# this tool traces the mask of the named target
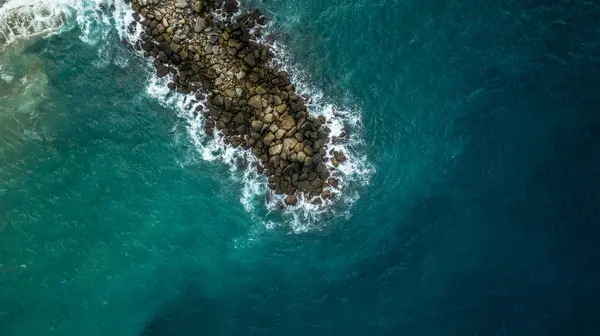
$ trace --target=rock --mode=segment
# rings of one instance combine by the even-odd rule
[[[315,189],[318,188],[322,187],[323,183],[323,182],[319,177],[315,177],[314,180],[312,180],[311,184]]]
[[[273,133],[269,132],[263,139],[263,143],[268,146],[275,140],[275,135]]]
[[[226,89],[225,92],[225,94],[229,97],[233,98],[237,96],[237,92],[233,89]]]
[[[208,42],[213,45],[217,43],[219,39],[218,35],[210,35],[208,39]],[[211,48],[210,50],[212,50]]]
[[[157,72],[157,76],[160,78],[164,77],[169,74],[169,68],[163,65],[162,65],[158,67]]]
[[[308,156],[307,156],[304,162],[304,166],[307,167],[311,167],[313,164],[312,157]]]
[[[203,18],[199,18],[196,23],[194,27],[194,31],[197,33],[199,33],[203,31],[207,26],[207,23],[205,19]]]
[[[175,3],[175,7],[180,8],[185,8],[189,5],[188,4],[186,0],[177,0]]]
[[[209,112],[209,116],[215,120],[219,118],[221,114],[221,112],[220,110],[213,107],[214,106],[209,105],[208,108]]]
[[[331,198],[331,194],[332,195],[330,190],[325,190],[321,193],[321,197],[324,199],[327,199]]]
[[[298,183],[298,188],[306,192],[310,190],[311,186],[309,181],[303,181]]]
[[[217,106],[222,106],[224,102],[223,101],[223,97],[219,95],[218,95],[213,98],[213,104]]]
[[[260,132],[261,131],[263,126],[263,122],[259,120],[254,120],[253,122],[252,120],[251,126],[256,132]]]
[[[284,203],[289,206],[295,206],[298,202],[297,198],[295,196],[291,195],[287,195],[285,198]]]
[[[256,61],[253,53],[250,53],[244,57],[244,61],[250,66],[252,67],[256,66]]]
[[[285,130],[289,130],[293,127],[294,127],[296,123],[294,119],[290,115],[286,115],[281,118],[282,126]]]
[[[313,151],[311,147],[309,146],[305,146],[303,150],[304,152],[307,156],[312,157],[313,153]]]
[[[220,114],[219,120],[221,120],[226,124],[230,123],[230,122],[232,118],[231,114],[225,112]]]
[[[187,60],[188,56],[188,54],[186,50],[185,49],[180,52],[180,57],[182,61],[183,61]]]
[[[347,159],[344,153],[340,151],[334,151],[334,153],[333,153],[336,160],[340,163],[343,163],[348,160]]]
[[[304,163],[306,159],[306,155],[303,151],[299,151],[301,152],[298,152],[296,157],[298,162],[300,162]]]
[[[236,124],[243,124],[245,120],[244,114],[242,113],[237,113],[233,120]]]
[[[287,138],[285,139],[284,139],[283,143],[285,147],[291,150],[292,149],[297,145],[298,141],[294,138]]]
[[[255,36],[251,29],[263,24],[265,19],[258,11],[239,15],[234,19],[230,13],[238,10],[239,0],[133,0],[132,5],[137,21],[141,23],[140,41],[135,46],[137,50],[143,49],[146,58],[151,56],[159,76],[173,75],[168,87],[178,92],[194,94],[197,101],[209,101],[203,109],[200,104],[194,113],[194,118],[201,118],[200,113],[205,117],[204,131],[209,135],[221,134],[226,144],[233,147],[242,146],[255,154],[262,169],[256,171],[268,173],[268,187],[284,197],[281,206],[298,204],[302,198],[316,205],[325,201],[316,195],[323,195],[326,185],[333,189],[338,180],[330,176],[330,169],[325,163],[337,164],[346,159],[344,153],[326,152],[325,144],[329,142],[331,130],[326,127],[324,118],[311,116],[307,111],[307,105],[312,103],[308,95],[299,97],[287,74],[268,67],[269,51],[266,46],[253,42]],[[211,12],[223,8],[225,21],[214,18]],[[334,193],[330,191],[323,196],[330,197]]]
[[[269,124],[274,122],[275,120],[275,116],[272,114],[267,114],[263,119],[266,123],[270,123]]]
[[[280,129],[276,131],[275,136],[278,140],[282,138],[285,134],[285,130],[284,129]]]
[[[254,95],[256,96],[251,97],[248,102],[247,104],[252,107],[256,109],[262,109],[262,104],[261,97],[258,95]]]
[[[281,104],[276,106],[276,110],[280,113],[282,113],[286,111],[287,107],[287,105],[285,104]]]
[[[271,146],[269,149],[269,154],[272,156],[279,155],[281,152],[283,148],[283,145],[281,144],[277,144],[279,145]]]
[[[161,62],[166,63],[168,62],[168,58],[166,54],[162,50],[160,51],[159,52],[157,57]]]
[[[264,94],[268,92],[261,86],[257,86],[255,90],[256,94],[260,95],[263,94]]]
[[[196,1],[194,4],[193,10],[197,13],[200,13],[202,11],[203,7],[203,3],[200,1]]]
[[[335,188],[336,187],[338,186],[339,182],[338,180],[334,178],[330,178],[328,181],[328,184]]]

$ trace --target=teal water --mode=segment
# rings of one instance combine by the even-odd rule
[[[367,170],[350,185],[349,195],[360,196],[356,202],[336,205],[337,215],[326,214],[318,221],[303,222],[307,217],[267,212],[259,198],[243,197],[249,186],[243,167],[233,172],[229,161],[207,159],[204,139],[195,140],[190,120],[169,97],[158,93],[145,63],[120,42],[118,15],[92,2],[64,1],[74,9],[67,27],[52,35],[17,41],[0,51],[0,258],[0,335],[435,335],[597,335],[600,331],[595,318],[600,299],[597,242],[600,235],[599,178],[600,121],[597,82],[600,72],[600,5],[595,2],[450,1],[325,0],[300,2],[265,0],[254,3],[271,18],[289,63],[295,65],[304,84],[323,93],[323,105],[334,104],[343,114],[357,142],[351,149]]]

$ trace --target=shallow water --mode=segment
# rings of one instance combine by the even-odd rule
[[[236,163],[235,153],[218,153],[218,146],[198,136],[186,99],[162,90],[141,58],[122,44],[125,6],[116,0],[115,11],[91,1],[45,1],[46,5],[66,14],[66,24],[55,33],[12,42],[0,55],[0,335],[299,335],[597,335],[600,331],[594,316],[600,300],[599,206],[600,120],[597,84],[600,73],[600,6],[594,2],[522,2],[321,0],[317,1],[265,0],[255,3],[274,21],[267,31],[278,33],[279,54],[303,88],[322,97],[312,112],[325,113],[333,106],[352,133],[355,170],[349,177],[348,195],[333,206],[334,212],[309,221],[304,212],[270,213],[264,204],[260,182]]]

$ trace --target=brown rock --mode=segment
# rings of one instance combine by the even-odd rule
[[[276,106],[276,110],[280,113],[282,113],[286,111],[287,107],[287,105],[285,104],[281,104]]]
[[[296,123],[294,119],[294,118],[289,115],[286,115],[281,118],[282,126],[285,130],[289,130],[293,127],[294,127]]]
[[[297,161],[302,162],[304,163],[306,159],[306,154],[303,152],[301,151],[296,154]]]
[[[262,86],[258,86],[257,88],[256,86],[255,93],[259,95],[264,94],[267,92]]]
[[[274,115],[269,113],[270,114],[267,114],[263,119],[266,123],[270,123],[269,124],[274,122],[275,121],[275,117]]]
[[[252,120],[251,126],[256,132],[260,132],[261,131],[263,126],[263,122],[259,120],[254,120],[253,122]]]
[[[273,133],[269,132],[263,139],[263,143],[268,146],[275,140],[275,135]]]
[[[291,150],[298,144],[298,141],[294,138],[285,138],[283,143],[285,147]]]
[[[301,142],[298,142],[296,146],[294,147],[293,151],[296,152],[303,152],[304,146]]]
[[[289,206],[295,206],[298,202],[297,198],[295,196],[291,195],[287,195],[284,201],[285,204]]]
[[[278,140],[282,138],[283,138],[283,135],[284,137],[286,131],[284,129],[280,129],[276,131],[275,135]]]
[[[279,155],[281,152],[283,148],[283,145],[281,144],[277,144],[279,145],[271,146],[269,149],[269,154],[272,156]]]
[[[248,102],[247,104],[252,107],[256,109],[262,109],[262,103],[261,99],[259,95],[254,95],[256,96],[251,97]]]
[[[344,153],[340,151],[334,151],[334,153],[333,153],[336,160],[340,163],[343,163],[348,160],[347,159]]]
[[[233,89],[229,88],[230,89],[226,89],[225,92],[226,96],[233,98],[237,96],[237,92]]]
[[[336,187],[338,186],[339,182],[337,179],[333,178],[329,178],[328,183],[330,185],[335,188]]]

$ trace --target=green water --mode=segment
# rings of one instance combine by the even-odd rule
[[[350,148],[368,171],[350,183],[347,196],[334,206],[335,215],[314,216],[309,223],[303,213],[268,212],[259,185],[236,155],[224,154],[195,132],[199,120],[182,108],[183,98],[162,92],[145,61],[120,41],[122,1],[47,1],[70,6],[67,25],[54,34],[13,41],[0,54],[0,335],[123,335],[128,336],[245,335],[598,335],[595,311],[600,304],[598,181],[599,100],[597,95],[600,7],[596,3],[502,1],[498,2],[357,0],[255,1],[273,20],[288,61],[304,71],[294,74],[323,97],[323,105],[335,106],[357,143]]]

